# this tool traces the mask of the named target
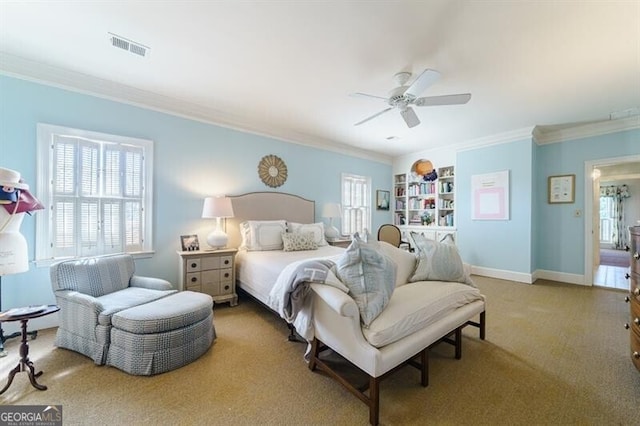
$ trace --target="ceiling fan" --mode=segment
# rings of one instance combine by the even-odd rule
[[[372,98],[383,100],[391,106],[355,124],[357,126],[375,118],[395,108],[399,110],[402,117],[409,128],[417,126],[421,122],[410,105],[421,107],[424,106],[434,106],[464,104],[470,100],[471,96],[469,93],[426,97],[417,97],[430,86],[442,75],[437,71],[430,69],[426,69],[420,74],[410,86],[405,86],[412,74],[409,72],[400,72],[394,75],[394,80],[398,86],[389,92],[389,97],[387,98],[361,93],[354,93],[353,96]]]

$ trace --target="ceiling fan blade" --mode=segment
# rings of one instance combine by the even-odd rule
[[[359,122],[354,124],[354,126],[357,126],[362,124],[377,117],[378,116],[393,109],[394,108],[390,107],[388,108],[387,108]]]
[[[422,97],[415,100],[413,104],[417,106],[430,106],[449,105],[464,104],[468,102],[471,98],[471,94],[468,93],[464,94],[459,94],[438,96],[426,97]]]
[[[356,97],[362,97],[369,98],[380,99],[386,102],[388,100],[387,98],[373,95],[365,94],[366,93],[355,92],[357,93],[353,93],[349,94],[349,96]]]
[[[409,87],[404,94],[411,97],[416,98],[423,93],[425,89],[431,85],[439,78],[441,74],[437,71],[430,69],[426,69]]]
[[[404,110],[401,110],[400,113],[405,122],[409,128],[411,128],[416,126],[421,123],[419,119],[412,108],[409,107]]]

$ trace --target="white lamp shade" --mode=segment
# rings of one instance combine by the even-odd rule
[[[328,203],[323,206],[322,215],[322,217],[329,218],[341,217],[341,208],[340,204],[336,203]]]
[[[205,197],[202,213],[202,218],[225,218],[234,216],[232,204],[230,198],[226,197]]]
[[[228,236],[223,230],[221,224],[221,218],[233,217],[234,215],[231,199],[227,197],[207,197],[204,201],[202,214],[202,218],[216,218],[216,228],[207,237],[207,242],[210,247],[214,249],[222,248],[226,246],[228,241]]]

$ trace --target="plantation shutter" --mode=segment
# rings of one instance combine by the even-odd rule
[[[342,200],[343,217],[342,218],[342,233],[346,235],[351,235],[356,232],[362,233],[369,228],[369,179],[363,176],[347,175],[343,175]]]

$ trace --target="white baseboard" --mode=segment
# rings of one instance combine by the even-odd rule
[[[475,266],[471,265],[471,273],[477,275],[500,279],[520,282],[530,284],[534,282],[533,278],[531,274],[497,269],[482,267]]]
[[[542,279],[567,283],[587,286],[589,285],[585,283],[585,279],[584,275],[576,274],[564,273],[555,271],[543,270],[536,270],[533,275],[535,279],[534,281],[538,279]]]
[[[580,285],[586,285],[584,275],[565,273],[555,271],[541,270],[536,270],[531,274],[497,269],[474,266],[471,266],[471,273],[477,275],[531,284],[540,279],[544,279],[548,280]]]

